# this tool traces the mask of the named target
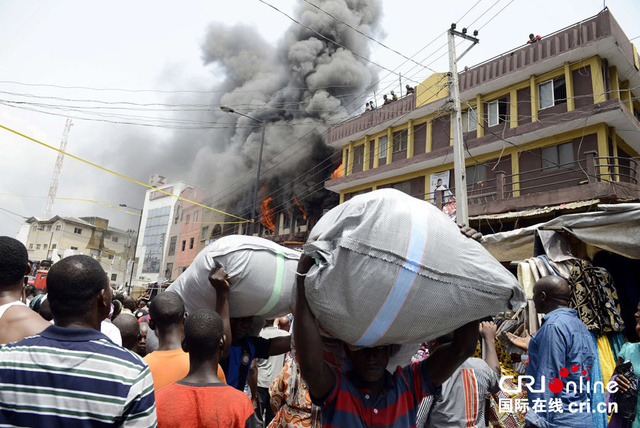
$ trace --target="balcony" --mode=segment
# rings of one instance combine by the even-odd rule
[[[468,195],[469,213],[470,217],[524,210],[535,207],[544,207],[597,199],[608,202],[626,199],[640,199],[640,158],[616,157],[599,157],[596,152],[590,151],[583,154],[582,159],[560,165],[550,172],[548,168],[535,169],[507,175],[503,172],[497,172],[496,178],[469,185],[467,191]],[[447,201],[446,191],[436,191],[435,202],[432,195],[430,200],[441,208]],[[455,195],[455,188],[450,188],[451,192]]]
[[[330,128],[327,138],[329,144],[359,132],[367,130],[375,126],[397,118],[415,109],[415,93],[401,98],[386,105],[381,106],[372,111],[368,111],[356,117]]]

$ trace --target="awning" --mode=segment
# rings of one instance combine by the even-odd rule
[[[482,215],[478,216],[470,217],[469,220],[497,220],[512,219],[526,217],[532,217],[549,213],[555,211],[576,209],[588,206],[596,205],[600,203],[600,199],[595,199],[591,200],[566,203],[553,206],[549,206],[520,211],[495,214]]]
[[[547,222],[511,231],[487,235],[483,238],[482,243],[489,252],[500,261],[522,260],[533,256],[534,233],[536,229],[547,230],[560,230],[571,234],[587,244],[633,259],[640,259],[640,203],[623,203],[619,204],[602,204],[597,206],[598,211],[593,212],[563,215]]]

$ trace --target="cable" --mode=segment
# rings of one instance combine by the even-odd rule
[[[382,69],[391,73],[395,73],[395,71],[388,68],[368,59],[360,54],[352,50],[332,39],[323,35],[321,33],[297,20],[293,17],[269,3],[264,0],[257,0],[260,2],[270,7],[288,18],[295,23],[311,31],[315,34],[324,39],[350,52],[356,56]]]
[[[341,20],[330,13],[322,9],[308,0],[302,0],[308,4],[334,19],[334,20],[343,24],[349,28],[355,31],[359,34],[363,36],[377,44],[402,57],[409,61],[414,63],[419,66],[429,70],[436,73],[434,70],[419,63],[396,50],[390,47],[368,35],[347,23]]]
[[[45,143],[39,141],[33,138],[0,124],[0,128],[4,129],[14,134],[22,137],[43,146],[63,154],[101,170],[145,187],[176,198],[183,201],[232,217],[249,222],[253,221],[207,206],[187,199],[181,196],[173,194],[164,190],[144,183],[91,162],[72,154],[63,151]]]

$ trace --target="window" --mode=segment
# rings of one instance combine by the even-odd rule
[[[199,212],[197,210],[194,214],[194,220],[193,218],[194,223],[198,221]]]
[[[180,215],[181,207],[179,204],[176,208],[176,210],[174,220],[174,224],[177,224],[178,220],[180,219]]]
[[[194,247],[194,239],[193,237],[191,238],[190,239],[189,249],[193,249]]]
[[[41,244],[37,244],[36,247],[37,250],[40,250],[41,248]]]
[[[407,149],[408,130],[404,130],[393,133],[393,153],[403,151]]]
[[[165,278],[170,279],[172,279],[173,263],[167,263],[165,271]]]
[[[507,112],[508,102],[506,98],[503,98],[487,103],[487,121],[489,127],[493,126],[506,122],[507,118]]]
[[[185,224],[189,224],[190,220],[190,214],[188,214],[187,213],[186,218]]]
[[[70,249],[73,250],[78,250],[78,247],[71,246]]]
[[[119,237],[115,236],[112,237],[112,242],[117,243],[119,239]]]
[[[353,164],[355,165],[362,164],[364,160],[364,145],[361,145],[354,148],[354,157]]]
[[[109,261],[110,260],[114,259],[114,255],[113,254],[109,254],[108,257]]]
[[[209,226],[207,226],[201,229],[201,233],[200,238],[203,240],[207,239],[209,231]]]
[[[399,190],[409,195],[411,194],[411,182],[409,181],[402,181],[404,182],[395,183],[391,185],[391,188]]]
[[[186,240],[183,240],[182,242],[181,251],[185,251],[186,245]]]
[[[61,229],[61,224],[56,224],[55,229],[56,231],[60,231]]]
[[[542,166],[543,170],[558,168],[563,165],[574,162],[573,144],[571,142],[549,147],[542,148]]]
[[[168,252],[168,256],[172,256],[175,255],[177,240],[177,236],[172,236],[170,239],[169,247]]]
[[[479,164],[467,167],[466,168],[466,180],[468,186],[478,184],[486,181],[486,166],[483,164]]]
[[[142,273],[161,273],[161,264],[165,248],[165,238],[167,227],[171,221],[172,208],[168,206],[149,210],[144,228],[142,245],[147,246],[142,264]]]
[[[50,231],[52,230],[52,226],[51,225],[47,225],[46,227],[46,231]]]
[[[381,158],[386,158],[387,156],[387,149],[388,137],[384,136],[379,138],[379,152],[378,157]]]
[[[44,231],[44,225],[39,225],[38,228],[39,231]]]
[[[475,131],[477,128],[477,110],[474,108],[469,108],[468,110],[462,113],[462,124],[463,132]]]
[[[117,274],[111,274],[111,281],[116,281],[117,279]]]
[[[29,245],[29,250],[33,250],[34,246],[34,244],[32,243],[30,244]]]
[[[82,229],[80,228],[74,228],[74,234],[79,234],[79,236],[82,232]]]
[[[45,251],[48,247],[48,244],[44,243],[46,244],[43,244],[43,249],[45,249]]]
[[[56,249],[57,248],[57,244],[53,243],[55,244],[52,244],[51,249]]]
[[[539,109],[545,109],[562,103],[566,103],[566,85],[564,77],[561,77],[543,82],[538,85],[539,97]]]

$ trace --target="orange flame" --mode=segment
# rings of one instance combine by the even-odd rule
[[[273,198],[271,197],[267,197],[261,202],[260,206],[261,218],[261,222],[265,227],[275,233],[274,209],[270,207],[270,203],[272,202]]]
[[[332,173],[330,178],[333,179],[341,178],[343,175],[343,166],[341,163],[340,166]]]
[[[306,212],[300,203],[296,196],[294,196],[293,200],[295,204],[301,212],[303,216],[303,220],[307,221],[307,216]]]

